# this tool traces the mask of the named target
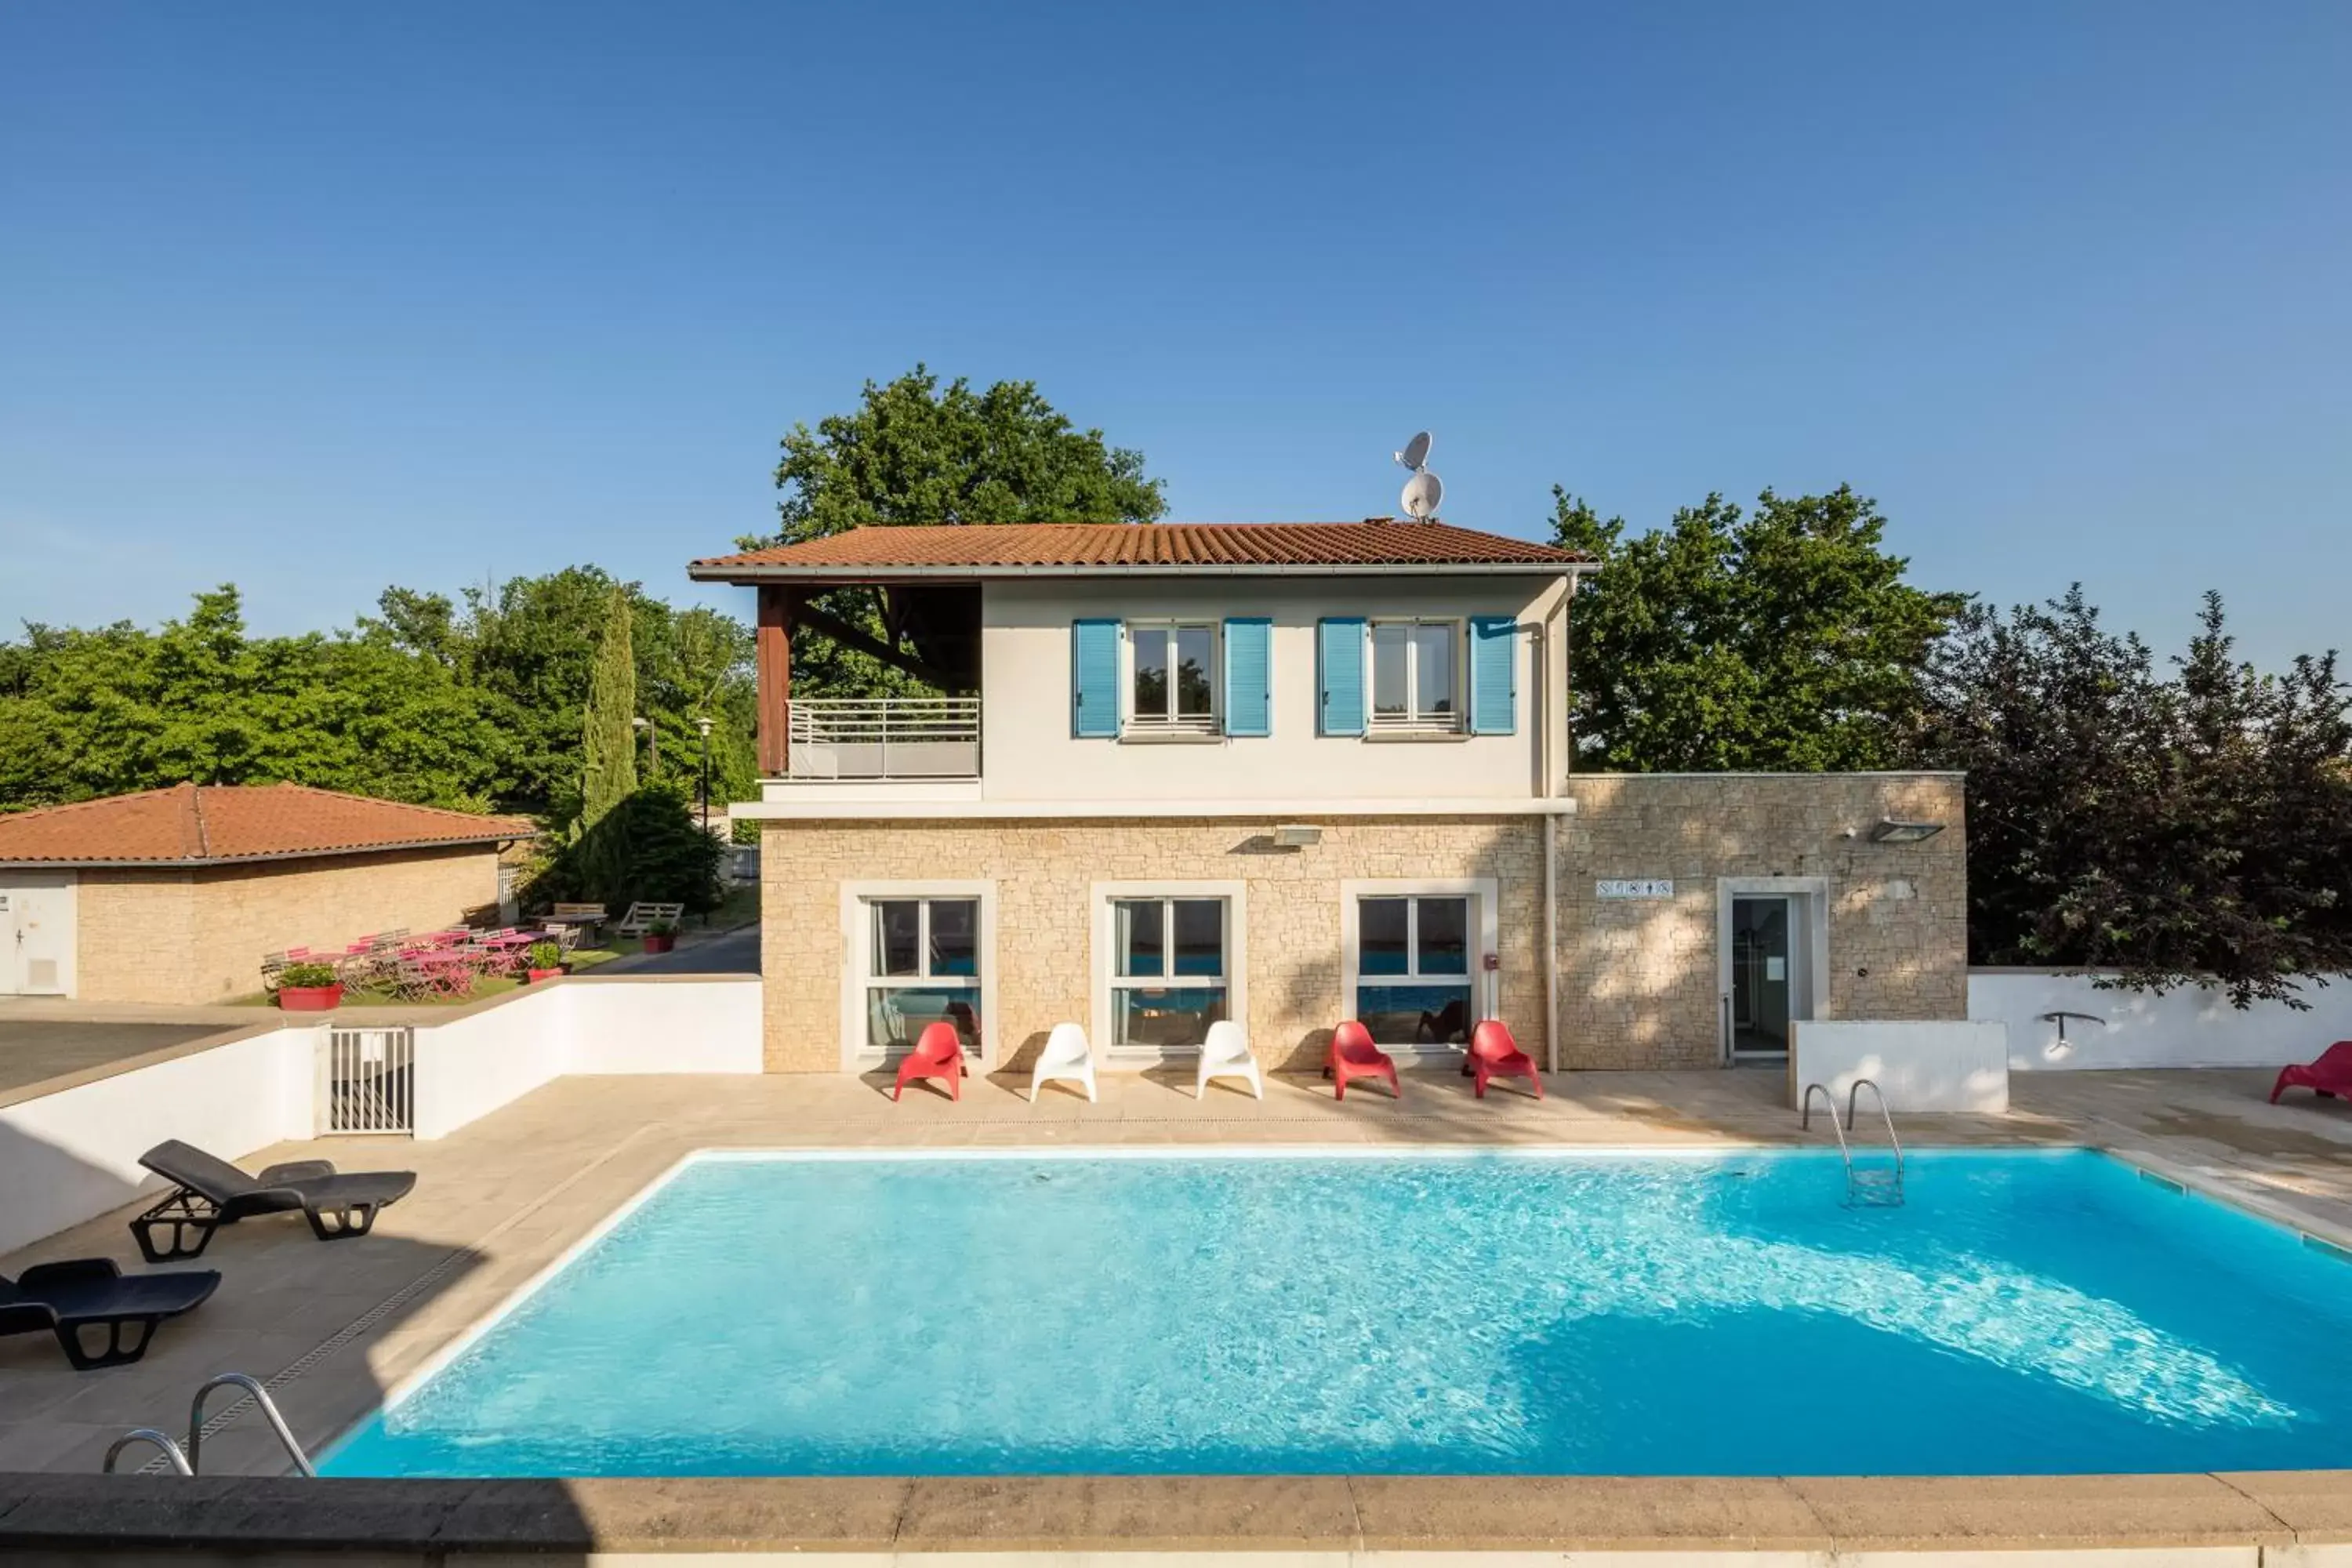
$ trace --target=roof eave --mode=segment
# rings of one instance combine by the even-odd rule
[[[0,870],[41,869],[195,869],[299,859],[331,858],[429,848],[467,848],[500,845],[541,836],[539,828],[529,828],[473,837],[410,840],[381,844],[275,851],[251,855],[167,858],[24,858],[0,855]]]
[[[1549,576],[1594,570],[1599,563],[1585,561],[1528,561],[1525,562],[1296,563],[1106,563],[1034,565],[845,566],[695,562],[687,567],[689,580],[753,585],[764,583],[822,582],[871,584],[904,581],[979,581],[995,578],[1050,577],[1232,576],[1322,577],[1407,574],[1416,575]]]

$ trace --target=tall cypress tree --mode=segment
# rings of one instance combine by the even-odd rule
[[[605,625],[597,647],[584,713],[582,831],[592,829],[616,805],[635,792],[637,784],[632,721],[636,710],[635,671],[632,641],[632,611],[626,588],[616,584],[612,591]]]

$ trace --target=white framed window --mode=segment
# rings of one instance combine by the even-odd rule
[[[944,1022],[953,1027],[966,1052],[983,1063],[992,1059],[993,997],[993,883],[855,882],[843,884],[843,1058],[845,1069],[893,1057],[909,1048],[930,1023]]]
[[[1197,1051],[1213,1022],[1246,1018],[1245,979],[1241,956],[1245,948],[1244,886],[1241,882],[1182,882],[1095,884],[1095,1036],[1112,1056],[1147,1058]]]
[[[1491,1016],[1496,972],[1486,968],[1486,955],[1496,952],[1497,882],[1490,878],[1445,881],[1352,880],[1341,883],[1343,964],[1347,1008],[1385,1048],[1438,1052],[1461,1050],[1477,1021]]]
[[[1142,621],[1127,622],[1124,644],[1125,733],[1139,735],[1216,735],[1221,730],[1219,626],[1215,621]]]
[[[1368,625],[1371,731],[1455,732],[1461,729],[1465,704],[1462,697],[1464,623],[1458,619],[1438,618],[1373,619]]]

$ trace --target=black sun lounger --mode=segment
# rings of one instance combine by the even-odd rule
[[[126,1364],[142,1358],[158,1323],[197,1307],[214,1293],[222,1278],[215,1269],[186,1270],[123,1278],[111,1259],[89,1258],[36,1265],[26,1269],[14,1284],[0,1276],[0,1335],[51,1330],[75,1369],[87,1370]],[[92,1352],[83,1336],[83,1330],[105,1329],[105,1347]]]
[[[333,1240],[367,1234],[380,1210],[405,1195],[415,1184],[414,1172],[340,1173],[326,1161],[302,1161],[268,1167],[257,1177],[175,1139],[158,1145],[141,1157],[141,1164],[177,1184],[175,1192],[130,1222],[142,1255],[152,1262],[200,1256],[216,1228],[255,1215],[301,1211],[320,1240]]]

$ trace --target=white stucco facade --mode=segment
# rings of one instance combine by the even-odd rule
[[[1084,576],[998,577],[981,584],[981,760],[976,779],[772,779],[743,816],[789,816],[875,805],[978,809],[975,816],[1027,806],[1255,803],[1521,803],[1554,797],[1566,771],[1568,579],[1538,570],[1528,574]],[[1517,623],[1511,732],[1336,735],[1321,733],[1318,624],[1331,616],[1381,620],[1509,616]],[[1073,626],[1081,620],[1213,624],[1253,616],[1270,621],[1269,721],[1265,735],[1212,734],[1080,736],[1073,724]]]
[[[1560,577],[1435,577],[1414,579],[1390,574],[1376,577],[1156,578],[1112,583],[1068,579],[999,580],[983,585],[982,791],[983,799],[1166,802],[1327,796],[1348,798],[1527,798],[1547,794],[1541,756],[1544,645],[1558,644],[1565,587]],[[1318,734],[1318,620],[1335,614],[1369,617],[1510,616],[1518,617],[1517,718],[1511,734],[1396,739]],[[1272,620],[1270,734],[1167,740],[1078,738],[1071,721],[1072,625],[1088,616],[1138,622],[1260,616]]]

